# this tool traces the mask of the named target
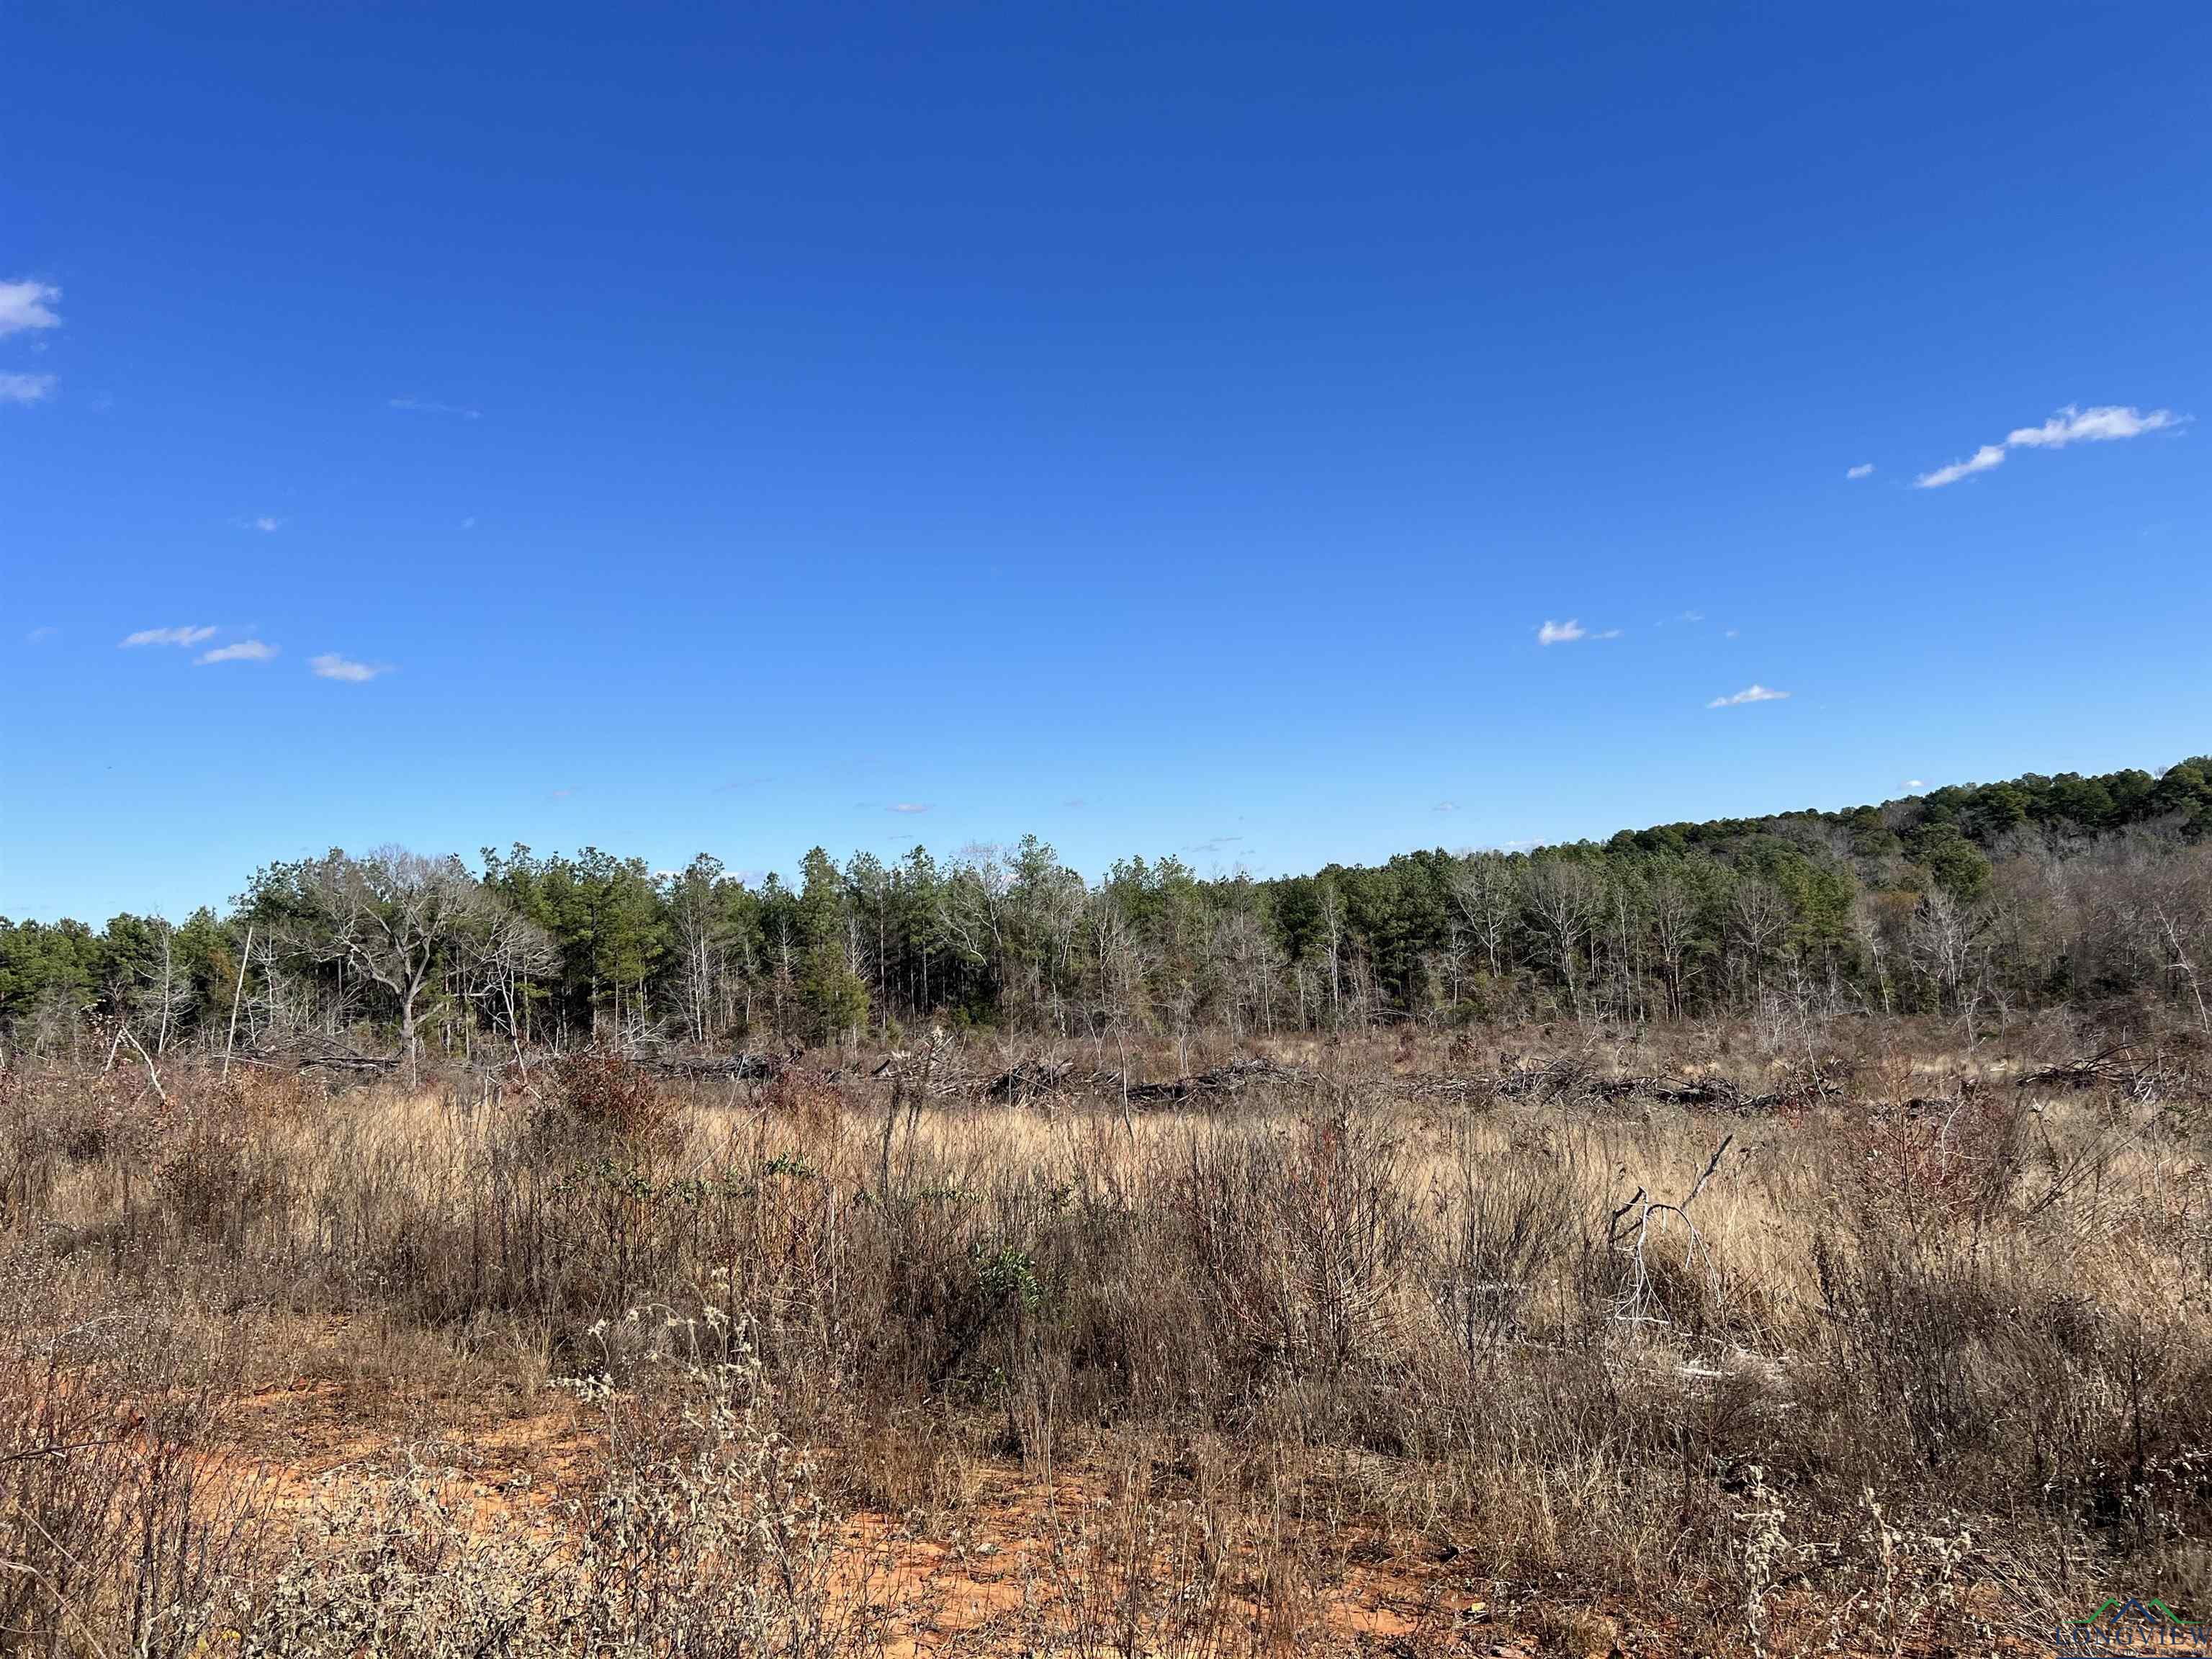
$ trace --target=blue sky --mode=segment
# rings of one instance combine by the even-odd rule
[[[1130,852],[1274,873],[1407,849],[1565,839],[1655,822],[1888,798],[1907,784],[2164,763],[2209,748],[2206,437],[2212,22],[2203,7],[10,7],[0,189],[0,556],[6,561],[0,913],[41,918],[220,902],[266,860],[396,840],[432,853],[515,842],[790,870],[809,844],[888,854],[1040,834],[1088,872]]]

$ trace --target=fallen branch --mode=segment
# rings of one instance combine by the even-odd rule
[[[1700,1251],[1705,1254],[1709,1278],[1714,1271],[1711,1252],[1687,1212],[1718,1167],[1734,1139],[1732,1133],[1723,1138],[1686,1194],[1675,1203],[1652,1201],[1641,1186],[1629,1201],[1612,1212],[1608,1224],[1609,1244],[1629,1257],[1629,1272],[1615,1303],[1614,1316],[1624,1323],[1637,1324],[1669,1322],[1657,1311],[1646,1252],[1656,1231],[1678,1222],[1686,1234],[1683,1261],[1685,1271],[1692,1267]],[[1636,1218],[1632,1238],[1625,1224],[1632,1212]]]

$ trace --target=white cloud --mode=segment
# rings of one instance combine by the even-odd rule
[[[1755,683],[1739,692],[1715,698],[1706,705],[1710,708],[1715,708],[1785,699],[1791,695],[1785,691],[1772,690]]]
[[[388,406],[395,410],[453,416],[472,421],[481,419],[481,410],[473,408],[453,404],[436,400],[418,398],[411,397],[397,397],[388,399]]]
[[[1917,779],[1908,779],[1904,781],[1901,787],[1908,790],[1919,790],[1927,787],[1925,781]]]
[[[1433,811],[1443,813],[1453,812],[1458,810],[1456,802],[1449,800],[1437,802],[1432,808]]]
[[[49,329],[59,326],[62,320],[52,307],[62,298],[59,287],[29,280],[0,282],[0,337],[24,331]]]
[[[1938,488],[2001,465],[2010,450],[2017,448],[2061,448],[2077,441],[2111,441],[2184,425],[2187,419],[2163,408],[2145,412],[2130,406],[2098,406],[2085,410],[2069,404],[2040,426],[2014,428],[2001,444],[1982,445],[1968,460],[1955,462],[1916,478],[1916,488]]]
[[[25,636],[26,642],[37,645],[58,635],[58,629],[51,625],[41,625],[28,631]]]
[[[1875,464],[1862,464],[1847,468],[1846,477],[1850,480],[1860,480],[1871,476],[1875,471]]]
[[[264,514],[257,517],[252,520],[252,527],[264,533],[272,533],[280,529],[285,521],[279,517]]]
[[[37,374],[16,372],[0,372],[0,403],[27,404],[40,401],[49,395],[56,383],[57,377],[51,374]]]
[[[2007,456],[2004,448],[1995,445],[1984,445],[1967,460],[1954,462],[1915,479],[1915,488],[1928,489],[1942,487],[1970,476],[1993,469],[2002,465]]]
[[[363,683],[393,671],[391,665],[372,664],[349,659],[337,653],[325,653],[311,659],[310,665],[313,673],[320,678],[349,683]]]
[[[2146,414],[2131,407],[2100,406],[2083,410],[2070,404],[2039,427],[2017,428],[2008,435],[2007,445],[2013,447],[2061,447],[2075,441],[2106,441],[2128,438],[2180,424],[2179,419],[2168,410],[2154,410]]]
[[[891,803],[888,810],[899,814],[915,815],[925,813],[932,810],[932,804],[905,802]]]
[[[211,637],[217,630],[213,625],[187,626],[142,629],[130,635],[118,642],[118,649],[158,645],[187,647],[198,644]]]
[[[195,659],[198,665],[208,665],[234,661],[266,662],[279,655],[277,647],[256,639],[248,639],[216,648],[204,653]]]
[[[1536,631],[1540,646],[1548,647],[1554,644],[1593,640],[1602,641],[1620,638],[1623,631],[1618,628],[1594,631],[1584,629],[1578,620],[1571,618],[1563,623],[1547,619]]]

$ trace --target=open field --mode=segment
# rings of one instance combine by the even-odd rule
[[[13,1067],[4,1104],[3,1626],[21,1650],[64,1653],[945,1653],[2018,1651],[2115,1592],[2212,1606],[2206,1296],[2212,1253],[2199,1052],[2140,1047],[2067,1069],[2052,1027],[1961,1056],[1945,1033],[1897,1020],[1793,1053],[1723,1024],[1612,1040],[1561,1030],[1194,1045],[1200,1088],[1121,1091],[1081,1052],[945,1042],[848,1063],[815,1054],[749,1078],[665,1076],[606,1054],[367,1083],[207,1061]],[[1178,1076],[1166,1048],[1139,1075]]]
[[[0,198],[0,1659],[1887,1659],[2212,1652],[2212,334],[2211,5],[1401,5],[0,4],[9,65]]]

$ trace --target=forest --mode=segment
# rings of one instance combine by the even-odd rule
[[[2212,757],[2196,757],[2161,771],[2024,776],[1841,811],[1670,824],[1522,853],[1425,851],[1294,877],[1202,876],[1176,858],[1125,860],[1090,882],[1036,839],[896,862],[808,851],[795,880],[742,881],[707,854],[673,872],[589,847],[573,856],[485,848],[477,865],[392,848],[267,866],[222,912],[0,925],[0,1025],[15,1047],[49,1054],[128,1038],[157,1056],[181,1045],[257,1053],[474,1054],[483,1047],[847,1045],[928,1022],[1119,1045],[1138,1039],[1341,1030],[1385,1023],[1662,1022],[1725,1016],[1776,1020],[1866,1012],[1952,1018],[1969,1041],[2024,1009],[2166,1007],[2212,1032],[2201,975],[2212,945]]]

